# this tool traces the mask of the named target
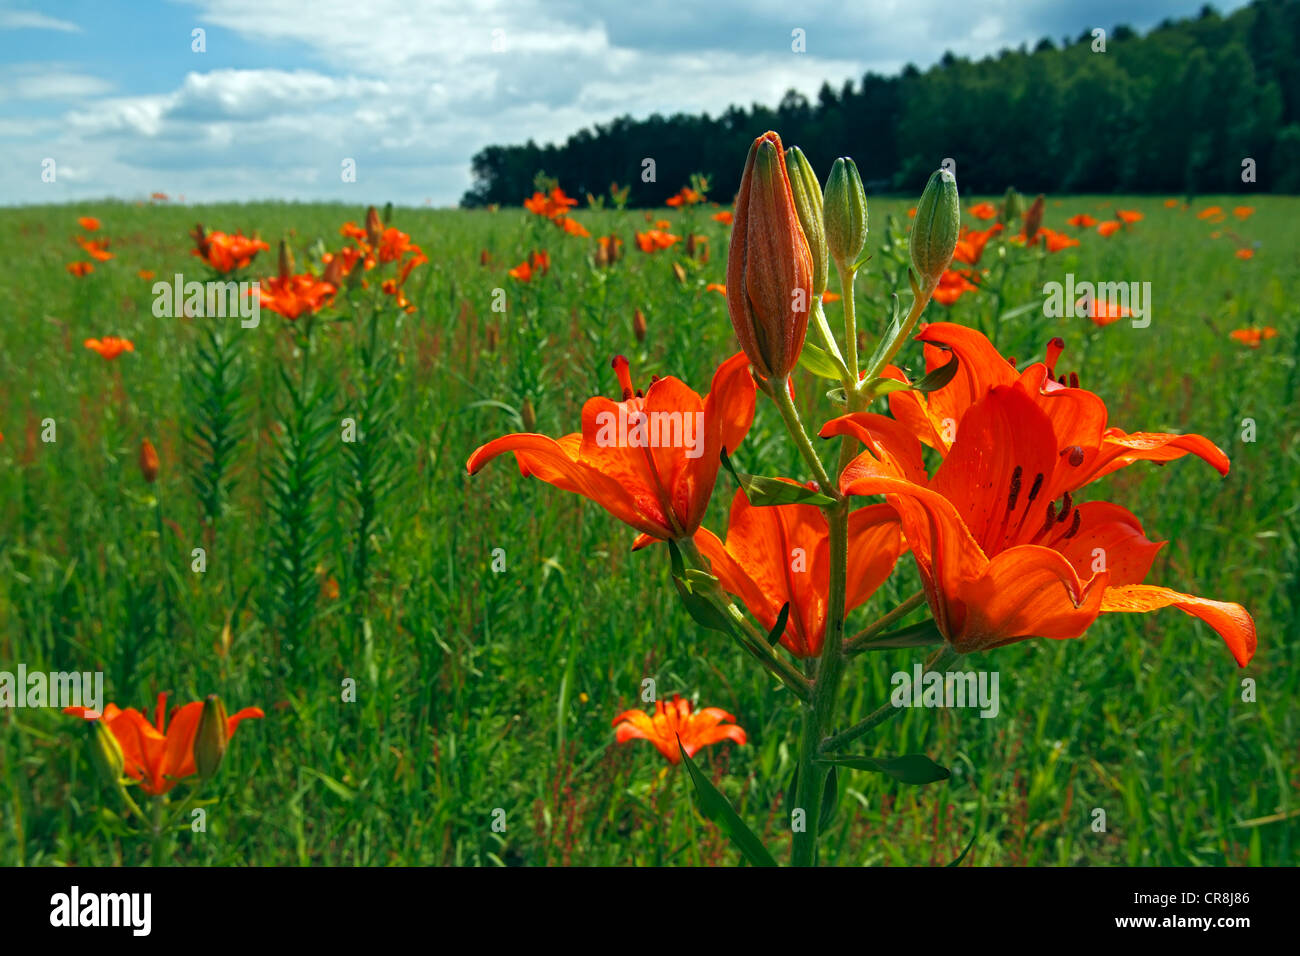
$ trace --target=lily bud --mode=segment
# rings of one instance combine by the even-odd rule
[[[798,218],[810,251],[814,270],[813,289],[814,294],[820,296],[826,287],[828,278],[828,252],[825,229],[823,223],[823,205],[821,189],[811,165],[798,147],[791,147],[785,151],[785,159]]]
[[[766,379],[784,380],[796,363],[803,345],[810,313],[814,272],[811,252],[798,218],[779,135],[769,131],[754,141],[749,152],[736,203],[729,253],[726,283],[729,315],[741,347],[758,373]]]
[[[843,268],[856,262],[864,247],[868,226],[867,202],[859,174],[852,159],[840,158],[835,161],[827,181],[824,200],[826,240],[831,257]]]
[[[144,480],[151,484],[155,482],[158,475],[160,465],[158,456],[154,447],[148,438],[142,440],[139,457],[139,467]]]
[[[1021,203],[1020,196],[1013,187],[1008,187],[1002,205],[1002,214],[1001,218],[1004,223],[1009,223],[1020,217],[1021,213]]]
[[[532,402],[530,398],[526,398],[521,409],[521,421],[525,432],[532,433],[536,425],[536,413]]]
[[[342,255],[333,255],[323,271],[322,277],[322,281],[327,282],[334,286],[336,290],[340,288],[343,280],[345,276],[344,271],[344,263]]]
[[[633,324],[633,331],[638,343],[644,343],[647,333],[646,319],[642,311],[639,308],[634,311]]]
[[[282,281],[286,280],[293,274],[295,265],[291,249],[286,241],[281,240],[279,246],[279,254],[278,269],[279,277]]]
[[[97,772],[106,783],[116,785],[121,781],[125,764],[124,755],[120,745],[110,730],[100,718],[89,721],[89,746],[92,762]]]
[[[383,230],[383,226],[378,213],[374,206],[370,206],[367,212],[365,228],[366,228],[368,244],[373,248],[377,246]]]
[[[212,777],[220,766],[228,745],[227,716],[222,700],[216,694],[206,697],[195,735],[193,749],[196,767],[201,778],[206,780]]]
[[[1039,193],[1024,215],[1024,233],[1027,246],[1033,244],[1040,229],[1045,205],[1045,197]]]
[[[960,213],[958,192],[955,177],[947,169],[939,169],[932,174],[917,205],[917,211],[911,232],[910,247],[912,263],[923,285],[933,289],[951,261],[957,242],[960,226]]]

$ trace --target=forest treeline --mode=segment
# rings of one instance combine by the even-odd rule
[[[1300,192],[1300,0],[1259,0],[1225,17],[1207,5],[1195,18],[1165,21],[1144,35],[1122,25],[1105,30],[1105,52],[1098,52],[1092,26],[1071,41],[1047,39],[974,62],[948,53],[927,71],[908,65],[895,77],[870,73],[837,89],[826,82],[813,102],[792,89],[775,108],[731,106],[721,114],[625,117],[572,134],[564,144],[487,146],[472,158],[473,185],[461,205],[516,204],[531,191],[538,171],[556,178],[570,195],[606,194],[612,181],[631,186],[630,205],[660,205],[698,172],[710,176],[710,198],[728,203],[738,188],[744,155],[753,139],[769,128],[801,147],[823,178],[838,155],[853,156],[870,192],[916,192],[945,157],[953,159],[964,192],[997,194],[1010,185],[1027,192]],[[655,181],[642,180],[644,158],[655,159]],[[1243,160],[1253,160],[1255,182],[1243,182]]]

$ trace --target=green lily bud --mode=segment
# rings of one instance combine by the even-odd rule
[[[933,173],[918,203],[910,241],[912,263],[924,286],[934,287],[950,262],[956,246],[960,227],[960,213],[958,192],[955,178],[949,170],[941,169]]]
[[[1020,217],[1021,213],[1021,200],[1019,195],[1013,187],[1008,187],[1003,200],[1001,220],[1005,223],[1009,223]]]
[[[828,254],[823,219],[823,207],[821,187],[810,164],[799,147],[789,147],[784,154],[796,211],[813,261],[813,294],[818,297],[825,291],[828,278]]]
[[[227,715],[221,699],[216,695],[209,695],[204,702],[193,746],[196,767],[201,778],[205,780],[210,778],[217,772],[225,753],[229,738],[227,731]]]
[[[824,199],[824,213],[826,240],[830,255],[841,269],[856,262],[864,247],[868,226],[867,202],[864,189],[854,161],[848,158],[839,158],[834,163],[826,185]]]
[[[1041,226],[1045,203],[1045,198],[1043,194],[1039,194],[1025,213],[1023,219],[1023,229],[1027,245],[1032,245],[1036,239]]]
[[[123,775],[125,763],[123,752],[119,743],[101,718],[89,721],[90,751],[92,762],[103,780],[112,785],[118,785]]]

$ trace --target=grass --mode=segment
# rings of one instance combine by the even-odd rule
[[[225,513],[205,529],[203,462],[186,437],[214,415],[210,320],[153,316],[151,286],[136,270],[201,279],[186,233],[194,221],[271,240],[248,278],[274,273],[274,240],[288,238],[301,264],[317,239],[337,249],[339,224],[364,210],[324,205],[263,204],[186,207],[94,203],[0,211],[0,670],[103,670],[108,701],[145,708],[165,689],[177,704],[219,692],[229,707],[262,706],[267,718],[242,724],[208,796],[206,832],[179,829],[168,859],[203,865],[475,865],[735,863],[737,852],[690,808],[687,777],[643,743],[614,746],[611,718],[640,701],[643,680],[735,713],[751,742],[706,750],[696,759],[780,859],[788,857],[789,829],[781,798],[794,770],[798,725],[792,700],[721,635],[695,627],[672,591],[664,549],[629,550],[633,534],[591,503],[524,478],[504,459],[468,479],[464,460],[477,445],[521,426],[527,403],[542,434],[574,432],[586,397],[618,394],[609,358],[626,353],[638,385],[671,373],[703,392],[717,363],[736,350],[723,297],[703,287],[724,280],[727,232],[702,209],[654,214],[711,238],[711,262],[633,248],[641,212],[579,212],[592,235],[621,234],[628,254],[609,271],[591,267],[592,245],[522,212],[397,210],[393,219],[430,257],[407,284],[416,314],[381,317],[369,356],[367,316],[344,316],[316,328],[306,386],[285,323],[267,310],[255,331],[226,322],[231,445]],[[1108,400],[1112,422],[1129,430],[1201,432],[1225,449],[1234,465],[1224,481],[1197,460],[1129,468],[1091,491],[1131,507],[1163,548],[1150,581],[1248,606],[1259,625],[1259,654],[1242,672],[1207,625],[1175,611],[1106,617],[1080,642],[1029,641],[968,659],[966,666],[1000,672],[1001,714],[986,720],[971,710],[908,710],[865,744],[873,753],[925,752],[953,771],[948,782],[912,788],[871,775],[842,776],[840,810],[822,839],[822,862],[846,865],[947,863],[975,836],[968,864],[1296,864],[1300,756],[1294,628],[1300,616],[1298,385],[1300,352],[1300,199],[1261,196],[1251,219],[1214,225],[1153,198],[1082,197],[1048,201],[1046,225],[1120,205],[1146,214],[1133,228],[1010,271],[1001,311],[1040,300],[1045,280],[1149,280],[1155,305],[1150,328],[1045,317],[1034,308],[997,323],[992,295],[974,294],[925,315],[984,327],[1024,365],[1056,334],[1068,343],[1061,365]],[[151,855],[114,793],[95,778],[77,721],[54,710],[0,709],[0,863],[137,865]],[[859,280],[859,325],[871,336],[883,325],[887,293],[907,290],[878,248],[887,214],[905,224],[908,202],[872,200],[869,248],[877,252]],[[841,704],[845,727],[887,699],[892,672],[912,669],[915,652],[895,651],[852,658]],[[804,477],[771,403],[763,402],[737,460],[747,472]],[[115,257],[82,279],[67,274],[77,215],[98,216]],[[908,558],[881,592],[849,621],[850,634],[918,588]],[[819,425],[833,414],[822,383],[801,372],[796,383],[803,420]],[[524,286],[504,274],[535,248],[551,252],[551,272]],[[108,363],[80,343],[108,333],[131,338],[136,350]],[[734,484],[723,472],[705,525],[721,533]],[[135,458],[149,436],[163,464],[155,486],[143,482]],[[1279,334],[1253,350],[1229,339],[1230,329],[1271,324]],[[339,439],[345,417],[357,419],[373,462]],[[274,469],[296,434],[298,484]],[[1216,230],[1231,230],[1259,249],[1245,262]],[[286,544],[285,507],[312,540]],[[650,331],[641,345],[631,331],[639,307]],[[196,547],[206,549],[207,571],[190,570]],[[507,290],[507,312],[492,311],[496,288]],[[54,419],[58,440],[42,442],[43,420]],[[1256,681],[1255,702],[1243,702],[1243,677]],[[375,487],[367,523],[359,488]]]

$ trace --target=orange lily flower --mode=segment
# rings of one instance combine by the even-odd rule
[[[1060,455],[1049,476],[1048,501],[1112,472],[1142,460],[1168,462],[1190,453],[1199,456],[1224,476],[1229,471],[1229,459],[1217,446],[1199,434],[1131,433],[1107,425],[1108,411],[1102,399],[1091,391],[1054,382],[1055,365],[1065,343],[1054,338],[1047,348],[1046,361],[1031,364],[1021,372],[998,352],[983,334],[972,328],[950,323],[933,323],[915,337],[923,343],[928,372],[950,360],[944,344],[961,361],[953,381],[926,396],[908,390],[890,393],[890,413],[916,437],[945,456],[950,453],[966,413],[995,387],[1016,385],[1054,422],[1061,423]],[[901,371],[891,366],[886,371],[887,376],[904,380]]]
[[[99,354],[105,359],[111,361],[124,352],[135,352],[134,345],[130,340],[113,336],[106,336],[100,339],[88,338],[83,343],[85,347]]]
[[[653,229],[644,233],[640,232],[635,233],[636,241],[639,249],[644,253],[652,253],[656,251],[669,248],[680,240],[680,237],[658,229]]]
[[[590,238],[591,234],[586,228],[582,226],[575,220],[567,216],[559,216],[554,220],[558,226],[562,228],[565,233],[582,238]]]
[[[1223,215],[1223,211],[1221,207],[1216,204],[1206,208],[1197,214],[1197,219],[1208,220]]]
[[[524,206],[529,211],[546,218],[554,219],[565,214],[569,208],[577,206],[579,201],[567,196],[561,188],[555,187],[548,195],[537,191],[531,198],[524,201]]]
[[[98,261],[106,261],[113,258],[113,254],[107,251],[108,239],[90,240],[80,236],[75,236],[75,240],[87,254]]]
[[[715,283],[710,283],[706,285],[705,292],[716,292],[726,297],[726,288],[725,284]]]
[[[1137,518],[1121,507],[1104,501],[1075,505],[1067,490],[1056,505],[1053,475],[1063,458],[1072,458],[1073,423],[1066,417],[1055,418],[1019,384],[995,386],[971,406],[961,420],[957,440],[932,479],[926,481],[916,440],[878,424],[879,416],[863,413],[836,419],[823,429],[822,435],[852,434],[871,449],[854,460],[841,478],[841,491],[850,494],[883,494],[895,508],[916,561],[937,627],[953,648],[962,653],[990,649],[1033,637],[1068,639],[1081,637],[1101,613],[1150,611],[1171,605],[1207,622],[1221,635],[1240,667],[1249,663],[1257,644],[1254,622],[1242,606],[1142,584],[1160,544],[1148,541]]]
[[[1253,258],[1254,250],[1249,248],[1241,248],[1236,250],[1234,254],[1238,259],[1247,260]]]
[[[217,231],[206,234],[200,224],[193,233],[197,246],[191,253],[201,258],[214,270],[223,274],[248,266],[259,251],[269,250],[269,245],[261,239],[246,237],[239,233],[232,235]]]
[[[182,779],[197,773],[194,755],[194,743],[203,709],[203,702],[192,702],[174,710],[169,725],[166,720],[166,692],[158,695],[155,720],[153,724],[135,707],[122,710],[112,703],[107,705],[102,716],[86,707],[68,707],[62,712],[89,720],[102,719],[122,749],[124,760],[124,771],[130,778],[140,782],[142,791],[153,796],[165,795]],[[239,723],[246,719],[265,717],[261,709],[250,706],[228,717],[226,725],[227,741],[232,737]]]
[[[1119,304],[1093,298],[1090,308],[1087,296],[1076,301],[1076,311],[1083,312],[1097,327],[1103,327],[1132,314],[1128,308]]]
[[[724,210],[713,215],[712,218],[716,221],[725,225],[731,225],[734,219],[734,214],[730,211]]]
[[[1245,328],[1232,331],[1229,336],[1236,341],[1256,349],[1260,347],[1262,341],[1276,337],[1278,331],[1273,327],[1267,326],[1262,328]]]
[[[101,224],[97,218],[88,216],[78,218],[78,223],[81,228],[88,232],[99,231]]]
[[[688,187],[683,187],[678,194],[668,198],[665,203],[669,206],[674,208],[686,205],[691,205],[701,202],[703,198],[698,192]]]
[[[1055,253],[1067,248],[1081,245],[1079,240],[1046,227],[1041,227],[1039,234],[1043,237],[1047,253]]]
[[[507,271],[509,276],[525,283],[530,282],[533,274],[533,268],[531,263],[527,260]]]
[[[842,297],[840,294],[828,290],[822,294],[822,300],[824,304],[830,304],[841,301]]]
[[[1233,215],[1242,220],[1249,218],[1255,211],[1255,207],[1245,206],[1238,206],[1233,209]]]
[[[1164,206],[1167,208],[1175,208],[1179,205],[1179,201],[1176,199],[1168,199],[1164,201]]]
[[[144,269],[140,269],[137,274],[140,279],[147,281],[152,280],[156,277],[156,273],[152,270]]]
[[[67,264],[66,269],[69,273],[77,277],[83,277],[94,271],[94,267],[91,263],[83,261],[78,261]]]
[[[1140,221],[1144,218],[1143,214],[1137,211],[1123,210],[1116,210],[1117,217],[1125,223],[1130,224]]]
[[[986,202],[982,202],[970,208],[970,213],[977,218],[986,220],[995,218],[997,215],[997,209],[993,204]]]
[[[1003,228],[1002,223],[997,223],[986,230],[971,230],[963,227],[952,257],[956,261],[973,266],[978,264],[985,247],[992,236],[1000,232]]]
[[[954,303],[966,292],[977,291],[978,287],[969,280],[970,273],[965,270],[946,270],[940,277],[938,284],[932,294],[933,300],[941,305],[950,306]]]
[[[1122,224],[1114,220],[1100,223],[1097,227],[1097,232],[1103,237],[1109,237],[1119,230]]]
[[[825,638],[829,592],[829,529],[823,513],[816,506],[803,504],[755,507],[750,504],[743,490],[737,490],[732,502],[725,545],[713,533],[702,527],[694,538],[723,588],[741,600],[767,632],[773,629],[784,604],[791,604],[781,644],[797,658],[818,657]],[[845,615],[866,601],[890,575],[900,554],[905,550],[897,516],[890,505],[874,505],[851,512],[848,529],[848,580]]]
[[[1090,228],[1098,223],[1094,217],[1084,213],[1080,213],[1067,220],[1067,224],[1081,228]]]
[[[737,725],[721,723],[736,720],[734,716],[718,708],[706,708],[692,714],[690,702],[675,696],[669,705],[657,700],[654,717],[640,710],[628,710],[617,716],[612,723],[616,726],[616,741],[621,744],[633,739],[647,739],[674,766],[680,762],[678,743],[690,758],[701,749],[729,739],[740,745],[746,745],[747,739],[745,731]]]
[[[653,539],[675,539],[692,536],[699,527],[715,483],[722,448],[732,451],[740,444],[753,420],[756,388],[745,356],[739,352],[717,368],[709,394],[703,399],[676,377],[655,378],[645,394],[633,389],[628,362],[620,355],[612,362],[623,390],[621,402],[594,396],[583,405],[581,431],[556,439],[528,433],[505,435],[476,449],[467,462],[468,473],[475,474],[489,461],[506,452],[514,452],[521,473],[591,499],[615,517],[643,533],[637,547]]]
[[[272,310],[292,321],[304,314],[313,314],[328,303],[337,291],[335,285],[318,279],[310,274],[276,276],[259,283],[258,289],[261,306]]]

